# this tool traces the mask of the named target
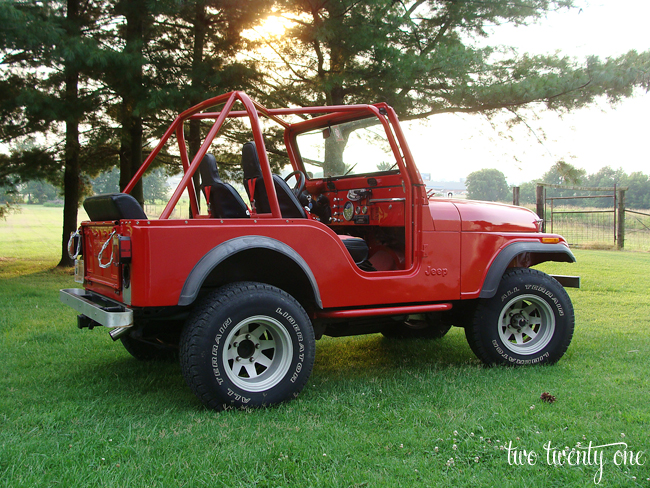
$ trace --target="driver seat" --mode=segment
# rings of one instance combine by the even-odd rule
[[[271,211],[259,160],[256,149],[255,143],[251,141],[244,144],[242,150],[242,167],[244,175],[244,186],[252,203],[254,202],[255,208],[258,213],[270,213]],[[274,174],[272,175],[280,209],[282,218],[307,218],[306,212],[298,200],[289,186],[279,175]]]
[[[251,201],[259,213],[271,213],[270,208],[255,144],[254,142],[248,142],[243,145],[242,154],[242,166],[244,174],[244,185]],[[279,175],[272,174],[282,218],[307,218],[306,212],[288,185]],[[339,235],[342,242],[350,254],[355,264],[359,265],[368,259],[368,247],[366,242],[361,238]]]

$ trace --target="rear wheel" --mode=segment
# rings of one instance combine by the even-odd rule
[[[549,364],[558,361],[565,353],[571,341],[574,328],[574,312],[569,296],[561,285],[553,278],[536,270],[525,268],[513,268],[505,273],[494,297],[480,301],[475,312],[473,323],[465,328],[468,343],[476,355],[486,364],[522,365],[531,364]]]
[[[189,386],[207,407],[219,410],[227,406],[240,407],[256,407],[276,404],[297,396],[305,384],[312,370],[315,353],[314,332],[307,314],[297,301],[280,289],[260,283],[245,282],[228,285],[208,295],[188,320],[181,338],[180,352],[182,372]]]

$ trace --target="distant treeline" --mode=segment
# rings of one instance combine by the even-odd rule
[[[628,187],[625,196],[625,207],[636,209],[650,209],[650,176],[640,172],[626,173],[622,168],[614,169],[608,166],[602,168],[594,174],[589,174],[583,169],[576,168],[569,164],[560,161],[554,165],[541,179],[520,184],[520,203],[525,204],[531,204],[536,202],[536,187],[538,183],[545,183],[558,185],[592,187]],[[608,192],[546,188],[546,197],[561,197],[614,194],[612,190]],[[587,207],[612,207],[613,199],[600,198],[588,199],[564,200],[563,205]]]

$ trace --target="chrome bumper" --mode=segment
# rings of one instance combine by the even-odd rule
[[[76,288],[60,290],[60,298],[61,302],[71,307],[89,319],[108,328],[112,329],[110,333],[113,338],[117,338],[133,326],[133,311],[127,307],[116,302],[111,303],[107,300],[103,303],[98,303],[93,300],[94,296],[83,289]]]

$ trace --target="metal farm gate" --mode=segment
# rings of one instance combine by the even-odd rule
[[[597,248],[623,248],[625,239],[625,217],[624,200],[626,187],[584,187],[542,184],[538,184],[537,191],[537,212],[544,220],[545,231],[560,234],[565,237],[571,246]],[[547,193],[558,194],[562,196],[548,196]],[[555,192],[548,192],[549,189],[562,190]]]

